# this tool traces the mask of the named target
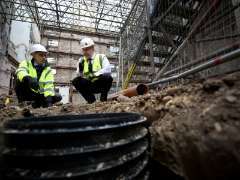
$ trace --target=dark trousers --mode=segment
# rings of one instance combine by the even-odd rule
[[[15,88],[15,90],[18,100],[19,103],[26,101],[31,101],[33,102],[32,106],[35,108],[42,107],[47,107],[48,105],[47,98],[42,94],[36,93],[30,89],[29,85],[25,82],[21,82],[18,80],[17,80]],[[61,101],[61,99],[62,99],[60,95],[54,95],[56,96],[52,96],[52,104],[56,103],[57,102]]]
[[[101,94],[100,99],[102,101],[106,101],[108,93],[112,85],[113,77],[112,79],[111,75],[100,75],[97,80],[93,82],[89,80],[82,77],[78,77],[73,80],[72,83],[74,86],[80,93],[88,103],[92,103],[96,101],[94,94],[100,93]]]

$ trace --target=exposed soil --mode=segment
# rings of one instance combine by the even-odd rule
[[[106,112],[137,112],[141,113],[148,118],[153,144],[153,158],[176,173],[188,179],[200,180],[205,179],[240,179],[240,76],[240,72],[200,81],[189,84],[170,87],[161,91],[152,91],[145,95],[131,98],[126,98],[122,97],[115,101],[102,103],[100,102],[89,105],[74,106],[70,104],[57,106],[45,109],[32,109],[28,106],[23,108],[16,106],[16,102],[10,96],[10,102],[6,104],[6,96],[1,96],[0,101],[0,127],[4,121],[16,118],[32,116],[42,116],[68,114],[99,113]]]

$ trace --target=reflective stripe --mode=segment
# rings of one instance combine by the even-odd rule
[[[29,69],[25,67],[19,67],[16,71],[17,74],[19,71],[24,71],[28,73],[29,73]]]
[[[40,89],[40,93],[43,93],[48,91],[51,92],[55,92],[54,89],[55,88],[47,88],[45,89]]]
[[[39,82],[39,84],[42,84],[40,85],[45,84],[51,84],[55,82],[53,81],[46,81],[44,82]]]
[[[20,68],[16,70],[16,74],[22,71],[28,73],[25,69],[20,69]]]
[[[31,62],[30,61],[26,61],[28,70],[30,68],[30,64]]]
[[[26,67],[20,67],[17,69],[22,69],[27,71],[28,73],[29,69]]]
[[[46,79],[47,77],[51,71],[51,69],[50,69],[46,72],[45,77]]]
[[[33,92],[38,93],[40,92],[37,90],[31,89]]]

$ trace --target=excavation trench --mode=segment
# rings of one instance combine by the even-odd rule
[[[234,73],[208,79],[204,79],[187,84],[169,87],[160,91],[154,91],[150,90],[147,94],[122,100],[120,99],[103,103],[100,102],[89,105],[74,106],[71,104],[61,105],[45,109],[19,108],[13,103],[1,109],[0,118],[1,123],[11,122],[12,119],[29,117],[32,118],[55,116],[70,116],[82,114],[95,113],[100,114],[113,112],[117,113],[130,112],[136,112],[146,117],[151,137],[151,156],[149,161],[150,179],[158,178],[167,179],[179,179],[200,180],[205,179],[209,180],[218,179],[240,179],[240,173],[239,148],[240,140],[239,136],[240,126],[240,95],[239,91],[240,87],[240,72]],[[135,128],[134,133],[131,131],[114,131],[122,137],[132,137],[128,134],[137,134],[142,131]],[[32,148],[30,144],[42,149],[43,143],[38,143],[29,139],[29,147],[26,142],[23,148]],[[64,154],[64,151],[46,151],[50,155],[55,153]],[[82,136],[81,142],[87,143],[86,139],[91,138],[91,136]],[[10,142],[16,142],[19,147],[23,146],[20,140],[9,141]],[[45,142],[45,146],[54,146],[54,144]],[[73,153],[80,149],[73,149],[67,152]],[[42,151],[35,151],[35,155],[41,155]],[[70,144],[76,142],[73,137],[72,141],[67,140]],[[145,147],[142,143],[135,146]],[[100,139],[104,140],[101,136],[97,135]],[[111,153],[117,156],[117,153],[113,152]],[[8,147],[13,143],[8,143]],[[140,155],[140,159],[145,158]],[[58,124],[61,125],[65,127],[65,124]],[[27,127],[20,126],[22,129]],[[44,128],[36,126],[35,128]],[[9,151],[10,154],[15,151]]]

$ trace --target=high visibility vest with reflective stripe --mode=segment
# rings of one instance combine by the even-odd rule
[[[94,73],[95,73],[100,70],[102,69],[102,58],[100,54],[96,54],[93,60],[92,61],[92,71],[94,72],[90,73],[89,70],[89,62],[85,56],[83,58],[83,73],[84,77],[92,81],[98,80],[97,79],[97,77],[94,77]]]
[[[44,94],[45,97],[49,96],[53,96],[55,95],[54,88],[54,77],[51,68],[48,66],[46,66],[42,72],[42,73],[38,81],[39,83],[39,87],[40,87],[37,91],[33,89],[31,90],[37,93]],[[19,79],[21,83],[22,81],[25,76],[29,76],[33,78],[37,79],[37,72],[35,68],[30,60],[26,60],[21,62],[16,72],[18,80]]]

